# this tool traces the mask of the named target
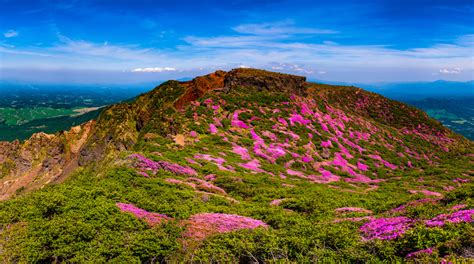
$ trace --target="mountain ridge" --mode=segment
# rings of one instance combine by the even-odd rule
[[[51,135],[39,134],[24,142],[3,143],[2,149],[13,150],[0,153],[1,168],[7,175],[0,179],[0,184],[11,186],[1,196],[9,201],[0,204],[0,239],[3,260],[84,262],[133,261],[206,262],[221,258],[233,262],[256,260],[308,261],[320,259],[345,260],[403,260],[412,256],[426,257],[428,250],[433,258],[469,258],[472,253],[472,209],[473,143],[449,130],[420,110],[359,88],[308,83],[304,77],[251,69],[236,69],[228,72],[219,71],[184,82],[168,81],[132,101],[108,106],[97,119],[70,131]],[[28,152],[39,155],[26,159]],[[27,213],[18,208],[29,208]]]
[[[219,70],[208,75],[200,76],[188,81],[168,81],[163,84],[172,85],[175,90],[179,86],[184,87],[184,93],[178,94],[182,91],[164,91],[173,102],[171,106],[179,111],[191,102],[200,98],[209,92],[214,91],[228,93],[231,87],[258,87],[258,91],[271,90],[292,94],[305,95],[306,91],[330,98],[333,93],[332,89],[336,89],[346,95],[355,92],[355,94],[369,94],[378,100],[389,100],[379,95],[351,86],[337,86],[311,83],[307,83],[305,77],[271,72],[265,70],[237,68],[229,72]],[[119,121],[112,125],[107,122],[89,122],[71,129],[70,133],[74,133],[78,128],[87,130],[87,140],[81,144],[74,162],[78,165],[68,165],[73,167],[82,166],[94,161],[100,160],[110,147],[118,151],[129,149],[136,142],[141,131],[146,123],[150,122],[151,118],[150,114],[158,110],[154,105],[161,106],[162,102],[152,101],[157,99],[161,100],[164,96],[160,90],[161,84],[151,91],[138,96],[131,102],[119,103],[107,107],[98,119],[103,120],[112,120]],[[67,130],[54,135],[48,135],[41,133],[33,135],[30,139],[25,141],[27,145],[36,138],[54,138],[57,134],[59,139],[68,134]],[[374,109],[360,109],[359,113],[372,118],[380,117],[377,113],[389,111],[378,108]],[[439,122],[432,119],[420,111],[423,119],[438,128],[442,127]],[[410,109],[410,111],[418,111],[412,107],[390,100],[395,103],[401,112]],[[2,165],[2,178],[6,178],[8,169],[8,161]],[[343,102],[338,100],[339,92],[332,103],[337,103],[341,107],[347,106],[347,101]],[[51,154],[50,158],[42,161],[48,168],[50,160],[57,160],[57,156]],[[169,124],[162,124],[162,129],[167,126],[170,130],[163,134],[178,132]],[[378,118],[378,122],[397,124],[392,120],[382,120]],[[13,146],[21,146],[20,142],[14,141]],[[64,153],[60,152],[55,155],[70,155],[70,153]],[[43,150],[49,146],[35,146]],[[409,121],[405,120],[404,125],[411,125]],[[157,112],[157,116],[164,116],[162,112]],[[107,127],[116,130],[107,132]],[[67,148],[67,143],[58,148]],[[38,160],[25,161],[32,163]],[[2,142],[6,148],[8,143]],[[14,193],[8,188],[10,195]],[[444,134],[446,129],[440,129]],[[61,173],[61,177],[68,176]],[[8,156],[4,151],[3,156]],[[109,144],[111,139],[114,143]],[[350,106],[356,102],[351,102]],[[100,127],[102,123],[105,127]],[[47,178],[52,176],[48,174]]]

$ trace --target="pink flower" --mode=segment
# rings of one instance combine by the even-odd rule
[[[353,207],[341,207],[343,208],[338,208],[334,210],[337,212],[342,213],[353,212],[357,212],[371,214],[372,212],[371,210],[363,209],[365,208]]]
[[[421,193],[427,196],[433,196],[442,197],[442,194],[440,193],[427,190],[423,189],[424,190],[409,190],[409,192],[413,194],[420,193]]]
[[[293,170],[291,169],[287,169],[287,171],[286,171],[288,175],[295,176],[303,178],[307,178],[306,177],[303,172]]]
[[[283,118],[279,117],[278,120],[278,121],[285,126],[288,126],[288,122]]]
[[[372,239],[389,240],[396,239],[407,231],[412,225],[414,221],[406,217],[395,217],[391,218],[380,218],[371,220],[367,223],[360,227],[360,231],[362,232],[364,240],[374,240]]]
[[[406,255],[406,258],[413,258],[418,256],[419,255],[423,254],[427,254],[429,255],[433,253],[433,249],[435,248],[427,248],[429,249],[420,250],[410,253]]]
[[[357,164],[358,169],[362,171],[366,171],[368,170],[368,166],[358,161]]]
[[[469,209],[471,210],[462,210],[449,214],[441,214],[429,220],[426,220],[425,223],[428,227],[433,227],[437,226],[439,227],[445,225],[445,223],[449,222],[450,223],[457,223],[466,222],[470,223],[473,222],[474,209]]]
[[[458,204],[460,205],[456,205],[450,208],[452,209],[449,210],[453,211],[457,211],[466,207],[468,206],[465,204]]]
[[[165,170],[173,173],[179,175],[197,175],[197,172],[193,169],[189,167],[163,161],[158,161],[156,162],[146,158],[142,155],[138,154],[133,154],[128,157],[135,160],[134,165],[135,169],[136,167],[140,172],[151,171],[155,173],[159,170]]]
[[[233,152],[239,155],[240,155],[242,160],[250,160],[251,158],[251,156],[249,154],[247,149],[238,145],[233,145]]]
[[[468,179],[457,178],[452,181],[454,182],[463,183],[467,183],[471,181]]]
[[[328,139],[327,141],[323,141],[321,142],[321,146],[327,148],[332,147],[332,143],[331,140]]]
[[[217,175],[213,174],[209,174],[205,176],[204,179],[208,181],[214,181],[217,177]]]
[[[148,211],[141,209],[137,207],[132,204],[120,203],[116,203],[116,206],[123,212],[127,212],[132,214],[136,217],[140,219],[142,219],[150,225],[153,226],[161,223],[167,220],[172,219],[169,216],[161,214],[148,212]]]
[[[210,124],[209,127],[209,132],[212,134],[216,134],[218,131],[217,127],[213,124]]]
[[[348,163],[347,160],[344,159],[340,154],[341,153],[335,153],[335,157],[332,163],[334,165],[342,167],[346,167]]]
[[[253,171],[262,173],[265,172],[264,170],[260,168],[260,162],[256,159],[254,159],[246,163],[240,163],[238,164],[240,167],[248,169]]]
[[[194,160],[190,158],[185,158],[185,160],[189,163],[197,165],[201,165],[199,163]]]
[[[416,201],[411,201],[396,208],[390,210],[389,212],[405,212],[407,207],[415,207],[428,203],[432,204],[436,204],[437,203],[437,199],[433,198],[422,198],[424,199],[414,200]]]
[[[242,216],[230,214],[216,213],[202,213],[191,216],[188,220],[184,221],[186,228],[184,236],[199,240],[205,239],[207,237],[215,234],[232,232],[233,231],[244,229],[254,229],[260,227],[266,228],[269,226],[262,221]]]
[[[197,132],[195,131],[191,131],[190,133],[189,131],[189,136],[194,138],[198,136]]]
[[[372,216],[364,216],[362,217],[356,217],[342,218],[336,219],[335,218],[334,223],[345,222],[343,221],[357,222],[365,220],[371,220],[376,219]]]
[[[320,124],[322,128],[323,131],[329,132],[327,125],[324,123],[320,122]]]
[[[193,157],[196,159],[205,160],[211,162],[217,166],[220,170],[227,171],[234,171],[232,167],[231,166],[227,166],[227,167],[223,165],[226,161],[224,158],[220,157],[214,157],[208,154],[197,154]]]
[[[275,206],[277,206],[281,204],[285,199],[276,199],[272,201],[271,200],[270,205]]]
[[[420,190],[420,192],[428,196],[436,196],[440,197],[443,195],[440,193],[427,190]]]
[[[295,123],[297,123],[301,125],[305,125],[311,123],[311,121],[307,119],[304,119],[301,115],[297,114],[291,114],[291,115],[289,119],[291,126],[294,126]]]
[[[242,129],[247,129],[250,127],[242,121],[238,119],[239,112],[237,111],[235,111],[233,115],[233,117],[231,121],[231,126],[235,127],[244,128]]]

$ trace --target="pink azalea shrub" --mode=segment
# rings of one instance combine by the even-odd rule
[[[358,229],[362,232],[362,236],[364,240],[374,240],[372,239],[389,240],[396,239],[407,231],[412,225],[414,221],[412,219],[405,217],[395,217],[391,218],[380,218],[371,220],[362,226]]]
[[[468,179],[457,178],[453,180],[453,182],[462,183],[467,183],[471,181]]]
[[[216,134],[218,131],[217,127],[213,124],[210,124],[209,127],[209,132],[212,134]]]
[[[248,152],[248,149],[245,148],[235,144],[234,146],[233,144],[233,152],[236,154],[240,155],[242,160],[251,160],[251,157]]]
[[[357,163],[357,168],[362,171],[366,171],[368,170],[368,166],[364,164],[359,161]]]
[[[409,190],[410,193],[414,194],[421,193],[427,196],[433,196],[442,197],[442,194],[437,192],[430,191],[425,189],[421,190]]]
[[[293,170],[291,169],[287,169],[287,171],[286,171],[288,175],[294,176],[302,178],[306,178],[306,176],[300,171]]]
[[[467,210],[462,210],[449,214],[441,214],[429,220],[426,220],[425,223],[428,227],[439,227],[443,226],[447,223],[458,223],[465,222],[470,223],[474,221],[473,217],[474,213],[474,209],[471,209]]]
[[[332,144],[331,140],[328,139],[327,141],[323,141],[321,142],[321,146],[325,148],[328,148],[332,146]]]
[[[266,172],[266,171],[260,168],[261,165],[259,161],[260,160],[254,159],[246,163],[239,163],[238,165],[241,167],[252,171],[261,173]]]
[[[240,128],[244,129],[248,129],[249,127],[246,123],[240,120],[239,119],[239,112],[237,111],[236,110],[233,114],[233,116],[231,122],[231,126]]]
[[[461,209],[465,208],[468,206],[465,204],[458,204],[460,205],[456,205],[450,208],[451,211],[457,211]]]
[[[189,167],[176,164],[164,161],[158,161],[156,162],[147,158],[140,154],[133,154],[129,156],[129,157],[135,160],[133,166],[138,169],[143,176],[143,172],[151,171],[151,172],[155,173],[160,170],[165,170],[173,173],[179,175],[189,175],[194,176],[198,173],[193,169]]]
[[[423,198],[425,199],[414,200],[416,201],[411,201],[407,203],[395,208],[390,210],[389,212],[393,213],[398,212],[405,212],[407,207],[413,207],[420,206],[427,203],[434,204],[436,204],[438,200],[434,198]]]
[[[226,191],[223,189],[211,183],[204,180],[198,178],[190,177],[191,178],[187,178],[186,181],[195,183],[197,188],[205,190],[210,192],[217,193],[226,194]]]
[[[343,208],[339,208],[335,209],[336,212],[341,213],[356,212],[370,214],[372,213],[372,211],[367,209],[356,207],[341,207]]]
[[[329,171],[328,171],[321,168],[320,169],[321,176],[311,175],[308,176],[308,178],[317,183],[326,183],[335,182],[339,181],[341,177],[336,175],[334,175]]]
[[[406,258],[415,258],[420,255],[425,254],[431,255],[433,252],[434,248],[429,248],[427,249],[419,250],[408,254],[407,253]]]
[[[351,222],[359,222],[365,220],[371,220],[376,219],[372,216],[364,216],[362,217],[357,217],[341,218],[336,219],[332,222],[336,223],[348,221]]]
[[[277,206],[281,204],[285,199],[276,199],[270,202],[271,207],[272,206]]]
[[[189,131],[189,136],[195,138],[198,136],[197,132],[195,131],[191,131],[190,133]]]
[[[159,224],[167,220],[173,219],[168,216],[163,214],[153,213],[147,211],[139,208],[132,204],[120,203],[116,203],[116,206],[123,212],[131,213],[132,214],[136,217],[143,220],[152,226]]]
[[[192,187],[194,189],[196,188],[196,184],[188,182],[183,181],[181,180],[170,178],[166,178],[165,181],[172,184],[177,184],[186,185]]]
[[[195,157],[193,158],[197,159],[209,161],[217,166],[219,170],[226,171],[232,171],[233,173],[234,169],[230,166],[227,166],[227,167],[223,165],[226,161],[224,158],[220,157],[214,157],[208,154],[199,154],[199,153],[193,156]]]
[[[184,236],[195,239],[200,240],[212,235],[222,233],[226,233],[243,229],[254,229],[260,227],[266,228],[268,225],[262,221],[242,216],[232,214],[214,213],[202,213],[191,216],[188,220],[184,221],[186,228]]]

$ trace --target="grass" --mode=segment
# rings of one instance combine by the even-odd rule
[[[426,140],[417,134],[403,134],[399,128],[410,120],[413,126],[422,123],[437,132],[440,125],[412,108],[411,119],[405,116],[399,105],[381,100],[381,105],[367,107],[375,116],[360,114],[353,108],[354,94],[347,91],[326,95],[312,103],[310,98],[291,98],[287,95],[233,88],[229,94],[212,94],[180,112],[170,107],[183,91],[176,82],[168,82],[154,90],[156,97],[138,99],[138,111],[150,118],[141,131],[133,131],[134,102],[110,108],[99,118],[99,126],[106,136],[116,133],[132,138],[137,133],[138,142],[126,151],[119,152],[113,161],[80,169],[63,184],[51,185],[32,193],[19,193],[14,199],[0,203],[0,262],[124,262],[311,262],[404,262],[408,253],[429,248],[435,248],[433,255],[420,255],[417,260],[433,263],[441,258],[463,261],[464,252],[473,242],[474,229],[471,223],[448,224],[442,227],[430,228],[422,223],[442,213],[449,213],[453,205],[465,204],[467,209],[474,207],[474,185],[472,181],[460,184],[453,182],[456,178],[472,179],[470,157],[465,155],[472,152],[472,144],[458,138],[450,146],[451,152],[444,152],[431,137]],[[300,112],[300,102],[307,102],[316,113],[329,115],[323,120],[342,120],[341,113],[332,110],[325,104],[338,105],[348,117],[340,139],[349,137],[349,131],[372,133],[369,139],[357,142],[365,149],[362,153],[341,142],[354,157],[346,159],[351,165],[361,160],[370,167],[367,177],[384,180],[376,183],[347,182],[342,179],[353,177],[333,164],[322,165],[326,161],[331,161],[342,148],[335,143],[335,129],[322,130],[319,122],[312,120],[318,135],[309,126],[295,125],[286,129],[274,128],[278,117],[288,119],[292,114]],[[272,163],[254,152],[255,140],[248,129],[233,128],[230,121],[235,110],[243,111],[238,118],[248,124],[269,145],[271,140],[263,134],[266,130],[275,133],[278,143],[287,143],[285,151],[301,155],[311,152],[316,164],[342,177],[340,181],[322,184],[287,174],[287,168],[300,171],[307,175],[320,175],[318,168],[288,154]],[[226,213],[250,217],[267,223],[269,227],[213,235],[202,241],[189,240],[183,234],[182,222],[197,213]],[[402,216],[416,220],[416,224],[398,239],[364,241],[359,230],[366,220],[349,222],[347,218],[368,216],[363,213],[338,214],[335,209],[343,207],[359,207],[372,211],[375,218]],[[127,157],[134,153],[140,153],[155,161],[165,161],[191,167],[198,172],[198,179],[214,174],[216,178],[212,184],[225,190],[225,194],[216,195],[188,185],[170,183],[167,179],[186,181],[188,177],[161,170],[147,178],[139,174]],[[129,203],[148,211],[168,215],[175,220],[153,227],[130,214],[121,212],[116,206],[116,202]],[[245,161],[231,149],[233,143],[247,148],[253,159],[258,160],[264,172],[255,173],[240,166]],[[423,194],[409,191],[425,189],[442,194],[435,202],[411,206],[405,211],[391,211],[399,206],[427,197]],[[196,158],[196,154],[206,154],[224,159],[228,170],[221,170],[216,163]],[[394,171],[367,156],[375,153],[398,167]],[[385,116],[376,114],[376,109],[393,110],[395,123],[392,127]],[[184,134],[186,146],[176,145],[169,134]],[[214,118],[222,121],[217,134],[209,134],[209,123],[217,123]],[[398,156],[407,147],[421,156],[418,160],[414,155]],[[328,150],[322,149],[321,141],[334,140],[334,147]],[[286,140],[290,131],[298,135],[300,139]],[[279,205],[270,205],[275,199],[283,199]],[[190,131],[197,131],[197,138],[188,136]],[[186,158],[193,159],[200,164],[189,163]],[[413,162],[413,169],[406,165],[409,160]],[[448,132],[445,137],[456,137]],[[449,185],[456,189],[445,190]],[[312,140],[307,133],[314,133]]]

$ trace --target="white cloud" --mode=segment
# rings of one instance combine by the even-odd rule
[[[433,72],[462,80],[472,79],[474,71],[472,47],[474,35],[465,35],[450,43],[441,43],[422,48],[400,49],[385,45],[366,45],[340,44],[330,41],[322,41],[318,43],[307,43],[306,38],[288,34],[315,32],[305,28],[298,28],[291,24],[274,26],[245,24],[234,28],[236,32],[229,35],[219,35],[207,37],[197,36],[185,36],[183,44],[175,47],[159,48],[148,47],[144,48],[138,45],[127,45],[114,43],[94,42],[83,40],[74,40],[58,34],[59,42],[52,46],[20,48],[0,46],[0,55],[4,55],[2,67],[21,68],[26,65],[30,67],[46,67],[84,69],[95,69],[112,71],[139,72],[161,72],[167,76],[178,76],[183,70],[189,77],[193,72],[212,71],[217,68],[226,70],[245,65],[320,78],[322,73],[327,80],[350,81],[409,81],[434,79]],[[143,66],[154,66],[158,62],[165,62],[168,67],[143,68]]]
[[[306,74],[310,74],[314,72],[315,71],[303,65],[294,64],[290,63],[271,63],[270,69],[271,68],[272,70],[283,71],[293,73],[297,73],[302,74],[300,73]]]
[[[252,24],[246,24],[238,25],[232,29],[237,32],[242,34],[259,35],[287,35],[322,34],[334,34],[339,32],[333,30],[327,29],[323,29],[303,27],[299,27],[295,26],[292,22],[285,21],[281,22],[268,23]]]
[[[102,57],[107,58],[113,58],[116,60],[137,60],[141,61],[145,60],[151,51],[151,49],[143,49],[136,46],[130,45],[111,45],[107,42],[99,43],[95,43],[87,41],[79,40],[73,40],[65,36],[61,35],[59,36],[61,43],[51,48],[50,47],[50,51],[60,53],[80,55],[84,60],[88,57],[93,57],[98,58]]]
[[[172,71],[176,71],[176,69],[171,67],[156,67],[154,68],[137,68],[132,70],[132,72],[163,72]]]
[[[9,38],[16,37],[20,34],[16,31],[14,30],[9,30],[7,31],[3,34],[5,38]]]
[[[446,69],[441,69],[440,68],[439,73],[446,74],[460,74],[462,70],[463,69],[458,68],[448,69],[444,68]]]

